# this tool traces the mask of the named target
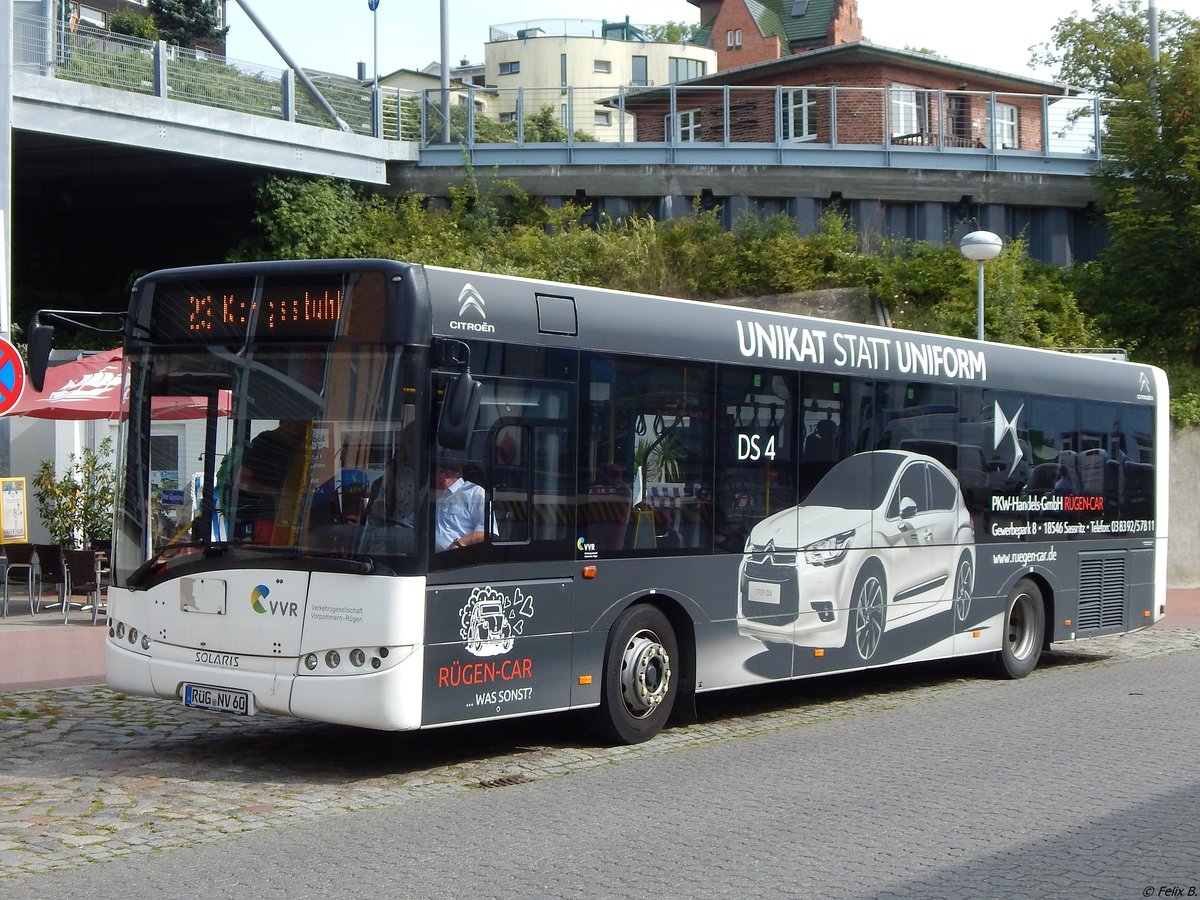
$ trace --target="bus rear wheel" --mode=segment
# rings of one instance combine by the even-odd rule
[[[1042,649],[1045,632],[1045,612],[1044,601],[1039,587],[1031,579],[1021,579],[1014,587],[1006,601],[1006,614],[1003,625],[1002,648],[993,656],[991,668],[994,674],[1001,678],[1020,679],[1031,673],[1038,663]]]
[[[601,702],[591,722],[599,736],[614,743],[633,744],[649,740],[661,730],[670,715],[677,694],[677,678],[673,668],[678,666],[678,646],[674,631],[667,617],[657,607],[639,604],[626,610],[618,617],[610,632],[601,687]]]

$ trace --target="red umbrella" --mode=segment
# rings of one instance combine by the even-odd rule
[[[20,400],[8,414],[62,420],[113,419],[120,416],[123,350],[117,349],[87,356],[79,360],[52,367],[47,370],[42,392],[34,391],[28,384]],[[204,418],[207,411],[207,398],[198,397],[154,397],[151,416],[156,419],[183,419]],[[227,416],[231,406],[231,392],[220,390],[218,413]]]

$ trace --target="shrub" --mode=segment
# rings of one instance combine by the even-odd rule
[[[115,473],[112,460],[113,444],[109,437],[100,443],[99,454],[86,447],[78,458],[72,453],[68,459],[68,465],[62,476],[56,476],[54,461],[48,458],[41,462],[34,481],[35,495],[39,515],[55,543],[68,548],[87,546],[92,541],[110,538],[112,529]]]

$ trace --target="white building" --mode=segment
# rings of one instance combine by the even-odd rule
[[[714,73],[717,69],[717,52],[695,44],[652,41],[647,35],[647,26],[630,25],[628,18],[623,23],[576,19],[538,20],[492,26],[485,50],[485,83],[497,91],[494,109],[502,121],[519,121],[548,106],[556,111],[559,122],[571,132],[584,132],[604,141],[635,140],[635,118],[626,114],[623,133],[618,110],[597,104],[624,89],[666,84]]]

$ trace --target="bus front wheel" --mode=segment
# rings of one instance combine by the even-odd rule
[[[655,607],[642,604],[626,609],[618,618],[610,631],[602,680],[600,706],[595,711],[592,725],[601,737],[616,743],[633,744],[649,740],[661,730],[671,713],[677,691],[678,644],[672,627],[665,614]]]
[[[1040,588],[1031,579],[1021,579],[1014,587],[1006,600],[1006,615],[1003,623],[1002,648],[993,656],[991,669],[998,677],[1014,679],[1022,678],[1031,673],[1038,663],[1042,649],[1045,630],[1045,607]]]

